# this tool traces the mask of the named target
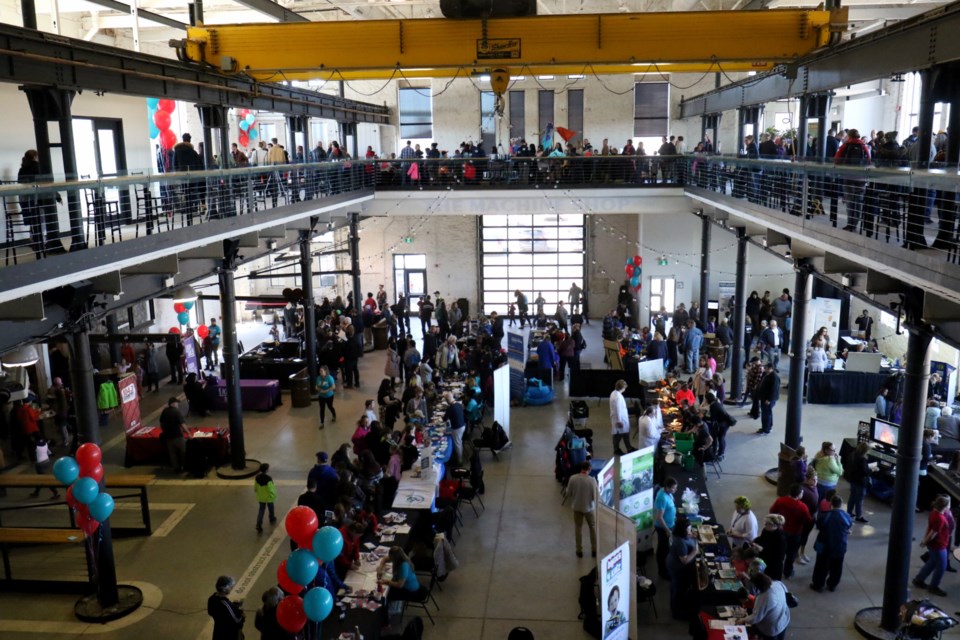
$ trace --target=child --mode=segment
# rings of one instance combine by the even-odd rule
[[[51,453],[48,442],[37,432],[33,433],[35,452],[35,467],[37,474],[44,475],[48,472]],[[50,499],[58,499],[60,495],[56,487],[49,487],[52,494]],[[40,487],[38,487],[29,495],[32,497],[38,497],[40,492]]]
[[[509,326],[514,326],[516,318],[516,305],[511,303],[508,307],[508,314]]]
[[[388,464],[388,474],[394,477],[398,482],[401,480],[402,460],[399,447],[395,445],[390,447],[390,456]]]
[[[255,492],[259,505],[256,527],[258,534],[263,532],[262,524],[265,508],[269,508],[269,519],[271,525],[275,525],[277,521],[275,514],[275,503],[277,496],[277,491],[273,480],[267,473],[270,464],[264,463],[259,466],[259,473],[255,479]]]

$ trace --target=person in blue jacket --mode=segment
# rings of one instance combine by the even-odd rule
[[[538,361],[538,373],[541,380],[548,386],[552,386],[554,368],[559,362],[559,357],[553,345],[552,341],[549,337],[545,337],[537,347]]]
[[[695,372],[699,359],[700,348],[703,342],[704,335],[693,320],[687,320],[687,330],[684,334],[683,342],[685,371],[691,374]]]

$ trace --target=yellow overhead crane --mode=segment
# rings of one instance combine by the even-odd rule
[[[847,25],[847,8],[828,10],[776,10],[532,16],[512,18],[383,20],[199,26],[188,28],[186,40],[172,41],[181,58],[214,66],[226,73],[238,73],[263,81],[302,80],[308,79],[339,80],[471,76],[502,69],[513,75],[613,74],[654,72],[763,71],[834,43]]]

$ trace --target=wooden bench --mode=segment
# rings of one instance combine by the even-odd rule
[[[119,527],[111,529],[114,533],[120,535],[136,533],[145,533],[150,536],[152,531],[147,488],[156,478],[152,475],[117,474],[106,477],[106,484],[107,490],[118,489],[135,489],[136,493],[110,493],[115,500],[130,498],[139,498],[144,527]],[[50,475],[16,474],[5,474],[0,476],[0,488],[59,488],[63,486],[56,478]],[[71,527],[75,524],[73,520],[73,515],[71,510]]]
[[[4,577],[6,581],[13,581],[9,555],[9,545],[63,544],[82,543],[85,539],[85,535],[82,530],[73,528],[26,528],[0,527],[0,551],[2,555],[4,570]]]

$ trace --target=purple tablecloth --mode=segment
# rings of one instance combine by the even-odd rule
[[[264,411],[270,411],[281,404],[281,388],[278,380],[240,379],[240,386],[242,405],[243,410]],[[220,379],[216,384],[208,383],[205,390],[211,400],[213,410],[227,410],[227,395],[226,380]]]

